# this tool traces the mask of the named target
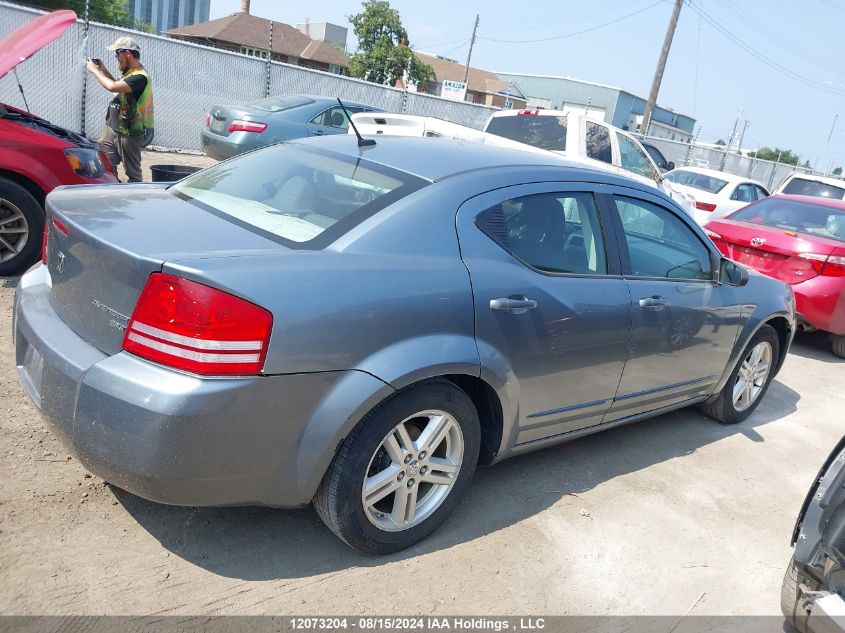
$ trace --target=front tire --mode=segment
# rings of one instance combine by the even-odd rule
[[[0,177],[0,276],[8,276],[18,274],[34,263],[38,257],[45,220],[44,212],[39,203],[30,192],[16,183]]]
[[[770,325],[763,325],[754,335],[742,353],[740,359],[723,388],[712,403],[700,405],[700,409],[708,416],[713,418],[723,424],[735,424],[744,420],[752,414],[764,396],[772,379],[779,352],[779,340],[776,332]]]
[[[845,358],[845,335],[837,335],[831,334],[830,337],[832,345],[832,350],[835,355],[841,358]]]
[[[368,413],[346,438],[323,479],[313,501],[316,511],[327,527],[352,548],[367,554],[385,554],[404,549],[424,539],[442,524],[458,503],[475,471],[480,447],[480,426],[477,411],[467,394],[448,381],[436,379],[419,384],[391,396]]]

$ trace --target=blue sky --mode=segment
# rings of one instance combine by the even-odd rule
[[[701,140],[710,141],[729,136],[739,109],[748,121],[743,146],[779,146],[792,149],[818,167],[845,165],[845,39],[841,36],[845,17],[845,0],[692,0],[683,6],[658,100],[660,105],[695,117],[701,126]],[[673,6],[672,0],[543,0],[487,3],[434,0],[408,2],[396,0],[390,4],[399,12],[414,49],[465,61],[476,13],[481,15],[471,66],[488,70],[567,76],[616,86],[646,98]],[[328,0],[304,4],[265,0],[252,0],[251,13],[290,24],[324,20],[350,28],[349,47],[353,52],[356,44],[346,17],[362,10],[360,1]],[[211,0],[211,19],[240,10],[240,0]],[[825,156],[826,142],[836,113],[840,113]]]

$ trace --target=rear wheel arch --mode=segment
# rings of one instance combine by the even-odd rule
[[[767,320],[765,324],[773,328],[778,335],[779,351],[777,362],[774,371],[775,375],[778,372],[786,358],[788,351],[789,345],[793,332],[787,319],[783,317],[774,317]]]

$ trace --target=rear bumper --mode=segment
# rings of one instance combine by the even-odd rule
[[[334,419],[324,414],[327,407],[344,422],[346,410],[324,404],[340,386],[364,400],[386,386],[370,375],[355,371],[234,378],[205,378],[176,372],[123,352],[108,357],[77,336],[54,312],[49,301],[49,280],[45,267],[37,267],[24,276],[16,292],[13,324],[18,374],[27,393],[68,450],[92,473],[134,494],[158,502],[177,505],[267,505],[293,508],[309,503],[337,444]]]
[[[796,310],[805,321],[817,329],[837,335],[845,335],[845,278],[819,276],[791,286],[796,298]]]
[[[208,156],[217,160],[225,160],[237,155],[263,146],[263,144],[259,143],[243,138],[246,133],[240,132],[233,133],[228,136],[222,136],[212,133],[204,128],[201,132],[201,141],[203,152]],[[257,135],[252,134],[253,138]]]

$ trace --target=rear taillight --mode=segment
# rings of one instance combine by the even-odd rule
[[[154,273],[148,279],[129,322],[123,342],[123,349],[146,359],[174,368],[203,375],[253,375],[261,372],[266,355],[272,328],[272,316],[270,312],[241,298],[196,282],[162,273]]]
[[[240,132],[261,133],[268,127],[266,123],[243,120],[235,120],[230,125],[228,129],[229,133],[242,131]]]
[[[695,201],[695,208],[702,211],[711,212],[715,211],[717,205],[715,204],[707,203],[699,201]]]
[[[206,127],[206,128],[210,127],[211,121],[212,118],[210,113],[206,113],[204,117],[204,127]]]
[[[839,256],[830,256],[818,254],[802,253],[797,257],[807,260],[817,275],[830,276],[837,276],[835,277],[845,276],[845,257]]]
[[[706,228],[704,228],[704,233],[712,240],[719,240],[723,239],[721,235],[713,231]]]

